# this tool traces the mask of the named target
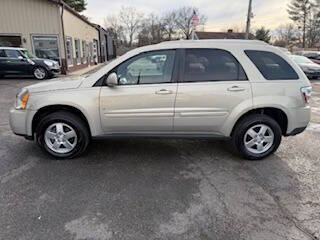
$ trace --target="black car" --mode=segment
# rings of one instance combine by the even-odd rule
[[[41,80],[52,77],[56,74],[60,74],[60,67],[58,62],[48,59],[44,59],[38,58],[34,56],[25,49],[21,48],[4,47],[0,47],[0,78],[6,75],[33,75],[36,79]]]

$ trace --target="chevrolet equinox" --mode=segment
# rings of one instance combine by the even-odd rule
[[[56,158],[74,158],[85,151],[91,139],[98,138],[136,137],[193,138],[228,138],[239,155],[247,159],[256,160],[264,158],[277,150],[281,142],[282,136],[290,136],[298,134],[305,130],[310,120],[310,107],[308,103],[311,93],[311,85],[303,71],[282,51],[263,42],[240,40],[197,40],[193,41],[171,41],[135,49],[118,58],[91,75],[47,81],[23,88],[16,98],[16,103],[10,114],[10,124],[14,133],[31,140],[35,139],[42,149]]]

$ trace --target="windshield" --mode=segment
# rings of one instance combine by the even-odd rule
[[[311,60],[305,57],[301,56],[294,56],[293,59],[296,63],[304,64],[308,64],[313,63]]]
[[[38,58],[35,56],[27,50],[21,50],[21,51],[26,58],[31,58],[29,59]]]

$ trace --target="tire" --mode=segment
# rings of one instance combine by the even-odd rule
[[[42,80],[47,79],[49,75],[48,72],[45,68],[41,67],[37,66],[39,67],[35,67],[33,70],[33,74],[34,78],[36,78],[38,80]]]
[[[282,136],[282,131],[278,123],[272,118],[266,115],[258,114],[253,114],[255,115],[250,115],[242,119],[236,126],[233,132],[232,137],[232,141],[234,150],[244,158],[250,160],[261,160],[274,153],[278,148],[281,142]],[[265,135],[263,133],[265,129]]]
[[[36,129],[36,139],[39,145],[44,151],[52,156],[57,159],[69,159],[74,158],[78,156],[86,150],[88,145],[90,141],[90,136],[89,131],[85,123],[81,118],[74,114],[70,113],[66,111],[59,111],[50,114],[44,117],[38,125]]]
[[[5,75],[1,74],[0,75],[0,79],[3,79]]]

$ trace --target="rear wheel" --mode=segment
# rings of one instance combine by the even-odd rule
[[[0,79],[3,79],[4,77],[4,75],[2,74],[0,74]]]
[[[49,75],[46,69],[42,67],[35,67],[33,71],[33,76],[38,80],[43,80],[49,77],[47,76]]]
[[[82,119],[76,115],[65,111],[58,112],[52,113],[43,118],[43,119],[39,124],[36,131],[37,142],[43,150],[56,158],[64,159],[65,158],[73,158],[79,155],[86,150],[90,140],[88,128]]]
[[[232,138],[234,147],[237,152],[243,157],[250,160],[260,160],[270,155],[276,151],[281,143],[282,131],[279,125],[275,120],[268,116],[264,115],[254,114],[256,115],[250,115],[246,117],[239,122],[235,128]]]

